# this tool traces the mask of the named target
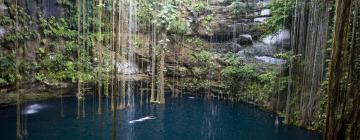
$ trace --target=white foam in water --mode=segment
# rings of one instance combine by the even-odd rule
[[[265,43],[269,45],[274,44],[281,43],[282,41],[290,38],[290,31],[288,30],[281,30],[276,34],[270,35],[264,38],[263,41]]]
[[[121,64],[123,63],[118,63],[117,66],[119,68],[117,68],[119,72],[123,73],[124,74],[128,74],[126,75],[131,74],[138,73],[138,71],[139,71],[137,66],[136,65],[136,64],[131,63],[127,63]]]
[[[266,16],[271,14],[271,10],[269,9],[263,9],[265,10],[261,10],[260,15],[262,16]],[[254,21],[257,22],[263,23],[269,18],[267,17],[258,17],[260,18],[255,18]]]
[[[37,113],[42,109],[46,108],[47,106],[39,104],[34,104],[27,106],[23,112],[23,114],[33,114]]]
[[[195,99],[195,97],[187,97],[190,99]]]
[[[282,59],[272,58],[274,57],[262,56],[255,56],[255,58],[262,61],[266,63],[273,64],[284,64],[286,61]]]
[[[138,122],[142,122],[146,120],[152,120],[157,118],[153,116],[149,116],[135,120],[132,120],[128,122],[131,124]]]
[[[254,21],[257,22],[263,23],[269,18],[265,17],[260,17],[262,18],[255,18]]]
[[[2,26],[0,26],[0,37],[4,36],[5,32],[6,34],[6,29]]]
[[[261,11],[260,14],[260,15],[264,15],[262,16],[266,15],[270,15],[271,14],[271,10],[269,9],[265,9]]]

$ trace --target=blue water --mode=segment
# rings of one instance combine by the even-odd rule
[[[144,104],[141,106],[138,104],[133,107],[118,112],[116,136],[118,140],[320,140],[321,136],[319,134],[307,131],[296,127],[280,125],[275,127],[275,115],[271,113],[265,112],[251,105],[240,103],[234,103],[222,101],[212,101],[200,99],[184,98],[175,99],[167,99],[166,105],[150,105]],[[64,98],[63,105],[65,116],[61,118],[60,111],[60,99],[56,99],[45,101],[28,103],[24,105],[24,111],[27,115],[22,116],[28,121],[26,126],[28,134],[27,139],[32,140],[107,140],[112,139],[113,116],[107,107],[109,107],[110,102],[103,101],[103,115],[96,115],[97,106],[95,98],[89,96],[86,100],[85,107],[86,115],[84,118],[76,119],[76,98]],[[16,107],[0,110],[0,138],[3,140],[12,140],[16,139]],[[129,123],[129,121],[142,118],[147,116],[153,116],[157,119],[151,119],[140,122]]]

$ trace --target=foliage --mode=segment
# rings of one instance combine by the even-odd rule
[[[178,34],[185,34],[187,31],[187,27],[186,23],[184,19],[180,17],[180,13],[181,12],[177,11],[176,6],[175,6],[171,4],[167,4],[163,6],[162,7],[162,8],[158,14],[157,14],[155,22],[160,29],[165,31],[169,33]]]
[[[295,57],[292,53],[291,51],[286,51],[288,52],[283,52],[275,54],[274,57],[280,59],[286,60],[286,64],[285,62],[284,67],[288,68],[290,64],[289,62],[294,60],[291,59],[295,59]]]
[[[155,8],[154,9],[155,4],[156,4],[154,0],[141,0],[139,3],[139,7],[137,13],[138,22],[141,23],[149,23],[153,20],[154,16],[154,13],[153,12]]]
[[[272,1],[269,7],[271,11],[272,15],[263,26],[263,28],[266,28],[266,34],[269,34],[278,32],[280,29],[285,28],[290,29],[292,20],[292,17],[295,5],[295,1],[291,0],[275,0],[277,1]]]
[[[205,20],[208,22],[210,22],[214,20],[214,14],[210,14],[206,16],[205,15]]]
[[[206,9],[205,4],[203,1],[198,1],[196,2],[192,2],[191,6],[193,11],[198,12],[204,11]]]
[[[276,90],[282,91],[286,89],[287,83],[287,78],[289,77],[283,76],[279,76],[278,72],[272,71],[259,72],[254,65],[245,63],[241,61],[238,57],[233,54],[228,54],[222,59],[227,65],[221,72],[222,83],[225,87],[230,96],[235,97],[244,101],[251,102],[263,105],[269,102],[270,98],[275,96]]]
[[[198,67],[193,70],[195,75],[198,76],[203,76],[208,74],[212,72],[215,66],[214,64],[214,60],[211,53],[207,51],[201,50],[203,51],[198,52],[194,54],[194,57],[197,63],[197,66],[200,66]]]
[[[314,117],[314,121],[310,122],[313,123],[310,125],[314,127],[311,129],[318,130],[323,130],[321,129],[325,128],[326,120],[326,114],[327,108],[328,94],[324,94],[326,91],[327,88],[323,88],[329,86],[328,85],[328,80],[325,80],[321,86],[322,88],[320,91],[321,94],[323,94],[325,95],[321,96],[318,96],[321,98],[318,101],[318,111],[315,111]]]
[[[203,49],[205,45],[204,41],[199,38],[190,37],[189,39],[188,37],[185,41],[186,44],[190,44],[197,48],[198,49]]]
[[[16,11],[16,8],[11,6],[10,11],[14,15],[9,17],[7,16],[1,16],[0,19],[0,26],[4,26],[6,27],[8,31],[2,39],[1,37],[1,42],[2,46],[11,46],[16,42],[20,43],[24,43],[25,41],[29,40],[35,36],[35,32],[30,27],[32,23],[28,21],[31,21],[31,17],[26,13],[22,7],[18,7]]]
[[[15,60],[17,52],[22,52],[19,50],[25,50],[20,48],[25,48],[27,44],[25,42],[31,39],[35,36],[35,32],[31,27],[32,22],[29,22],[31,18],[24,10],[21,6],[16,8],[13,4],[10,8],[10,16],[0,16],[0,26],[4,26],[7,31],[4,36],[0,39],[1,47],[8,52],[0,57],[0,73],[1,71],[0,80],[0,86],[10,86],[14,84],[16,79],[20,79],[22,78],[20,73],[26,73],[30,69],[30,65],[24,61],[19,59],[20,60]],[[18,74],[16,74],[16,65],[18,62]]]
[[[224,84],[226,89],[233,94],[243,91],[244,84],[246,84],[246,82],[251,80],[255,78],[255,70],[253,66],[254,65],[246,64],[245,64],[240,60],[233,54],[227,54],[224,59],[224,61],[225,63],[226,61],[227,65],[221,72],[221,76],[223,80],[223,84]]]
[[[242,15],[246,15],[248,10],[247,7],[247,5],[239,0],[235,0],[237,1],[233,1],[230,6],[231,12],[232,15],[236,17],[238,17]]]
[[[15,60],[14,62],[15,53],[10,53],[12,54],[5,56],[7,57],[0,57],[0,69],[1,73],[0,78],[0,86],[8,85],[14,83],[16,79],[15,74]]]
[[[76,38],[77,36],[77,31],[75,30],[70,29],[67,24],[69,24],[65,21],[66,20],[62,18],[57,21],[55,18],[56,17],[51,17],[47,20],[42,17],[40,17],[39,22],[40,20],[40,25],[43,35],[48,36],[54,38],[62,38],[69,39]]]
[[[2,15],[1,17],[0,15],[0,25],[2,26],[6,26],[13,25],[14,24],[14,20],[7,16]]]
[[[204,51],[199,51],[201,52],[197,53],[194,54],[196,59],[197,59],[198,63],[200,63],[201,66],[211,64],[213,60],[212,55],[210,52],[206,51],[202,50]]]
[[[286,52],[275,54],[274,57],[277,58],[282,59],[289,60],[293,57],[291,52],[289,51],[290,52]]]
[[[58,49],[53,53],[47,48],[38,48],[38,64],[36,78],[41,81],[45,80],[54,82],[66,80],[74,82],[78,81],[82,82],[86,82],[92,80],[96,77],[94,75],[96,69],[93,68],[90,56],[85,48],[88,47],[89,49],[92,45],[93,39],[96,39],[96,33],[90,31],[85,35],[78,33],[77,20],[82,17],[77,13],[78,7],[76,7],[75,1],[67,0],[57,0],[58,4],[65,8],[65,18],[57,18],[53,17],[47,18],[43,17],[41,13],[39,13],[40,34],[46,37],[54,40],[57,42],[50,44]],[[87,17],[84,16],[81,28],[90,28],[88,21],[92,21],[95,19],[90,15],[95,14],[91,11],[95,9],[89,5],[89,9],[86,12]],[[78,39],[82,40],[80,43]],[[85,44],[82,43],[83,40]],[[95,24],[91,24],[95,26]]]
[[[88,81],[93,79],[95,74],[94,73],[91,69],[92,69],[91,63],[87,61],[82,61],[81,63],[78,61],[71,60],[69,56],[66,56],[61,53],[52,54],[42,50],[43,49],[39,49],[38,52],[41,60],[37,68],[38,68],[36,76],[36,79],[42,81],[47,80],[57,82],[55,81],[71,80],[72,82],[76,82],[77,80],[84,81]],[[87,60],[89,59],[85,59],[83,60]]]

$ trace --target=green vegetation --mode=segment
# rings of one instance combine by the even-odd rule
[[[29,15],[25,12],[23,8],[19,7],[15,10],[16,8],[14,7],[9,8],[11,9],[10,14],[11,12],[14,16],[9,17],[7,16],[0,16],[0,26],[4,26],[8,28],[9,28],[9,33],[0,39],[1,47],[4,47],[9,48],[13,47],[16,40],[19,44],[23,44],[27,41],[34,38],[35,34],[36,35],[34,31],[31,27],[34,23],[30,22],[31,23],[27,22],[32,20],[31,19]],[[19,19],[17,23],[16,24],[15,19]],[[17,14],[15,14],[15,11],[17,11]]]
[[[278,96],[274,91],[278,91],[282,92],[286,89],[287,81],[287,77],[279,76],[278,72],[274,71],[260,72],[256,70],[255,66],[251,64],[247,64],[238,59],[237,57],[232,54],[227,54],[224,61],[228,64],[221,72],[222,82],[228,92],[228,94],[232,100],[240,100],[254,103],[258,105],[263,105],[269,102],[271,98]]]
[[[10,12],[13,16],[10,17],[6,16],[0,16],[0,26],[6,27],[9,31],[0,40],[1,45],[0,46],[2,49],[6,50],[7,55],[0,56],[0,68],[1,72],[0,79],[0,87],[5,86],[9,86],[14,85],[17,78],[19,79],[23,78],[20,73],[16,74],[16,46],[20,45],[20,49],[21,47],[23,52],[27,47],[27,42],[34,38],[35,34],[34,30],[30,27],[32,23],[29,23],[30,18],[23,9],[24,8],[19,7],[15,8],[15,6],[10,8]],[[20,64],[18,68],[19,72],[25,74],[31,71],[31,62],[23,60],[18,62]],[[18,19],[16,23],[15,19]]]
[[[248,9],[246,3],[243,2],[239,0],[235,0],[237,1],[233,1],[231,5],[230,4],[231,10],[232,15],[236,17],[240,17],[247,14],[249,10]]]
[[[199,1],[195,2],[191,2],[191,6],[193,11],[197,12],[201,12],[205,10],[206,10],[206,5],[204,1]]]
[[[291,29],[293,15],[295,10],[295,1],[293,0],[274,0],[276,1],[272,1],[270,5],[268,7],[270,8],[272,16],[267,20],[265,24],[261,26],[265,32],[265,34],[277,33],[279,30],[284,28],[287,29]]]
[[[4,57],[0,57],[0,69],[1,73],[0,78],[0,85],[2,86],[6,86],[11,84],[15,82],[15,76],[14,53],[10,53],[12,54]]]
[[[223,99],[246,101],[275,111],[286,118],[284,122],[319,131],[323,130],[327,139],[345,139],[354,140],[359,139],[360,93],[358,89],[360,85],[359,8],[359,2],[354,0],[337,0],[335,4],[324,0],[274,0],[267,7],[262,7],[254,1],[244,0],[230,0],[220,4],[227,10],[210,9],[218,5],[210,5],[206,0],[169,0],[161,1],[149,0],[125,1],[103,0],[56,0],[62,15],[56,18],[43,13],[42,1],[27,1],[18,5],[18,1],[7,1],[0,17],[0,26],[5,29],[0,40],[0,88],[8,94],[11,99],[19,98],[20,90],[35,81],[43,86],[59,88],[62,83],[77,85],[78,107],[78,118],[88,84],[95,83],[98,96],[98,114],[101,115],[102,96],[111,97],[111,110],[124,109],[136,101],[135,94],[125,94],[125,89],[138,88],[127,81],[134,74],[146,80],[141,81],[141,104],[144,95],[152,97],[147,102],[165,104],[165,88],[169,87],[174,92],[195,91],[190,94],[202,94],[206,92],[206,97],[216,97]],[[283,28],[291,31],[291,44],[287,51],[258,46],[254,40],[254,46],[240,46],[238,35],[248,34],[257,39],[258,34],[275,34]],[[286,60],[286,63],[280,65],[259,63],[254,57],[258,55]],[[260,25],[253,19],[262,16],[258,14],[264,8],[271,9],[271,17]],[[211,26],[225,31],[211,32]],[[226,43],[234,43],[229,47],[219,48]],[[335,14],[335,21],[331,20]]]
[[[156,21],[157,25],[160,29],[160,30],[164,30],[168,33],[177,34],[182,35],[180,34],[185,34],[187,30],[187,26],[184,20],[185,19],[180,18],[180,14],[178,10],[177,12],[177,7],[172,4],[169,3],[169,4],[164,5],[157,15]]]
[[[154,18],[154,16],[155,4],[156,4],[154,0],[141,0],[139,3],[139,10],[137,14],[138,22],[142,24],[147,24],[151,22]]]

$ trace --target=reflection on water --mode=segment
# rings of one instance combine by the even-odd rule
[[[210,140],[214,140],[218,134],[218,133],[222,133],[221,128],[219,123],[221,123],[219,119],[219,117],[220,111],[217,103],[209,103],[209,104],[204,106],[204,116],[210,116],[204,118],[203,126],[201,130],[201,134],[204,139]]]
[[[47,108],[48,106],[40,104],[35,104],[37,103],[26,106],[23,112],[23,114],[33,114],[37,113],[41,110]]]
[[[63,102],[64,118],[59,113],[61,106],[61,100],[57,99],[46,101],[31,103],[23,109],[37,109],[42,112],[28,115],[27,122],[27,139],[32,139],[36,140],[41,139],[74,140],[84,139],[89,140],[109,139],[130,140],[210,140],[221,139],[230,140],[234,139],[251,140],[321,140],[321,135],[282,124],[275,126],[275,114],[264,112],[253,106],[247,104],[213,100],[202,100],[204,99],[192,100],[187,97],[183,98],[167,98],[166,105],[150,104],[139,104],[140,96],[134,96],[135,103],[129,107],[121,110],[116,110],[117,114],[114,118],[114,113],[105,104],[108,97],[103,98],[102,106],[104,111],[101,115],[97,115],[97,96],[87,96],[84,103],[86,112],[85,117],[81,117],[77,119],[77,102],[76,98],[64,98]],[[0,137],[5,140],[16,139],[16,108],[8,108],[0,111]],[[43,109],[50,106],[52,109]]]
[[[191,96],[189,97],[187,98],[189,99],[194,99],[196,98]]]

